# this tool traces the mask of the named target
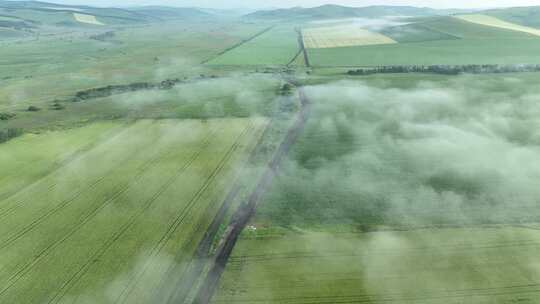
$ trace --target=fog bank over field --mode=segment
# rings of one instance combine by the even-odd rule
[[[307,92],[314,102],[313,115],[295,152],[259,213],[260,217],[287,224],[318,223],[350,223],[372,225],[426,226],[444,224],[487,224],[527,222],[539,219],[537,208],[540,196],[540,89],[526,85],[521,78],[461,76],[445,83],[421,82],[409,90],[381,86],[375,87],[360,81],[346,81],[308,87]]]

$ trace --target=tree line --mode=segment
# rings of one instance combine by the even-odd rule
[[[79,102],[91,99],[107,97],[118,94],[142,90],[159,89],[164,90],[172,89],[176,85],[184,81],[177,78],[178,79],[169,79],[162,81],[158,83],[142,82],[128,84],[122,85],[112,85],[80,91],[76,93],[72,101],[75,102]]]
[[[362,68],[347,71],[347,74],[352,75],[367,75],[391,73],[429,73],[446,75],[473,74],[500,73],[534,72],[540,72],[540,64],[524,64],[506,65],[492,64],[480,65],[473,64],[469,65],[407,65],[385,66]]]

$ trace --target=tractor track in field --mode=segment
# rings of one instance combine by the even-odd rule
[[[115,137],[122,133],[125,129],[118,127],[107,133],[98,137],[96,141],[91,142],[81,146],[77,149],[70,153],[67,157],[62,159],[58,159],[46,170],[43,171],[47,173],[39,174],[34,182],[30,184],[13,191],[0,195],[0,202],[3,202],[8,199],[12,197],[18,193],[24,191],[29,188],[35,183],[37,183],[46,177],[73,162],[81,157],[86,153],[97,147],[102,143],[106,142],[110,139],[111,135]],[[33,164],[28,164],[18,169],[18,172],[24,172],[26,168],[33,166]],[[0,180],[0,182],[7,179],[15,177],[12,175],[10,176],[3,176]]]
[[[39,216],[24,227],[0,243],[0,250],[4,249],[12,244],[36,228],[41,223],[70,205],[77,199],[87,192],[94,190],[105,180],[112,171],[133,159],[135,159],[138,153],[134,153],[129,157],[123,159],[113,167],[105,172],[103,175],[86,187],[77,192],[71,197],[62,201],[52,209]],[[137,169],[138,172],[146,170],[148,168],[153,166],[159,158],[159,153],[153,157],[140,165]],[[113,200],[119,195],[128,190],[129,186],[125,185],[119,188],[119,190],[115,191],[113,196],[104,200],[102,204],[98,204],[97,209],[101,209],[102,205],[107,204],[108,201]],[[137,181],[141,177],[139,173],[133,180]]]
[[[76,161],[84,158],[87,153],[82,153],[77,155],[72,155],[69,159],[64,161],[62,165],[55,168],[53,172],[45,175],[31,184],[21,189],[12,195],[3,199],[4,202],[17,194],[31,189],[37,186],[44,181],[47,177],[57,173],[68,165]],[[18,200],[11,206],[4,208],[0,208],[0,220],[18,207],[26,202],[25,200]],[[112,141],[117,139],[124,134],[129,132],[130,128],[126,128],[128,129],[123,129],[116,133],[115,133],[113,137],[103,141],[101,144]],[[50,191],[57,186],[57,183],[52,183],[48,188],[49,192]],[[95,149],[100,146],[99,144],[94,146]],[[76,191],[74,195],[79,194]]]
[[[41,223],[50,217],[56,214],[73,203],[77,199],[82,195],[97,188],[108,176],[111,172],[137,157],[138,153],[133,153],[128,157],[123,159],[119,162],[115,166],[108,170],[100,177],[88,186],[83,188],[70,198],[63,200],[56,206],[52,209],[46,212],[31,222],[23,228],[0,243],[0,250],[4,249],[9,246],[35,228]],[[137,173],[131,182],[137,181],[142,177],[142,173],[153,166],[162,156],[160,153],[156,153],[149,159],[138,166]],[[117,197],[126,192],[130,188],[129,184],[121,186],[119,190],[115,191],[113,195],[103,200],[101,204],[98,204],[96,209],[101,209],[111,201],[114,201]],[[171,154],[175,152],[172,151],[166,154]],[[95,210],[94,210],[89,214],[93,214]],[[83,221],[87,218],[85,217]]]
[[[209,304],[216,290],[227,263],[237,241],[241,233],[255,213],[259,200],[269,187],[277,174],[284,159],[303,130],[311,112],[311,102],[306,95],[303,87],[295,79],[286,79],[287,82],[297,87],[298,94],[301,104],[301,108],[297,115],[295,122],[288,130],[287,134],[280,144],[278,148],[257,184],[245,203],[240,206],[232,217],[231,222],[227,228],[219,244],[215,255],[212,259],[210,269],[203,282],[197,292],[193,304]]]
[[[186,169],[190,167],[199,157],[204,149],[209,145],[214,134],[212,131],[212,135],[207,137],[202,147],[195,152],[190,160],[179,168],[173,176],[166,181],[150,199],[145,201],[143,208],[131,216],[129,219],[113,237],[109,238],[103,246],[73,275],[65,282],[62,285],[56,293],[47,303],[58,303],[69,291],[89,270],[92,264],[99,260],[121,237],[126,232],[136,223],[138,218],[145,212],[150,209],[162,194],[169,189],[172,184],[183,174],[184,174]]]
[[[45,248],[35,255],[33,259],[26,264],[25,266],[10,277],[0,291],[0,297],[13,286],[36,265],[41,260],[47,256],[51,251],[59,246],[70,237],[76,233],[98,213],[109,204],[115,201],[118,196],[122,195],[125,191],[121,193],[114,193],[112,198],[107,199],[103,205],[89,214],[79,224],[75,226],[63,237]],[[199,156],[206,145],[208,145],[216,130],[214,130],[206,137],[202,147],[194,153],[187,163],[186,163],[180,168],[175,176],[183,173]]]
[[[227,164],[240,146],[244,137],[247,136],[252,128],[252,124],[249,124],[237,138],[233,145],[228,150],[218,164],[207,178],[201,187],[179,213],[172,223],[169,226],[165,234],[160,239],[156,245],[152,248],[149,260],[157,256],[163,249],[172,235],[176,232],[178,228],[184,221],[187,216],[195,205],[195,204],[202,196]],[[150,265],[148,261],[142,268],[141,272],[133,276],[129,279],[127,284],[118,297],[115,303],[125,303],[129,295],[137,285],[148,269]]]

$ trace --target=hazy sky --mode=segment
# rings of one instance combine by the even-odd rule
[[[310,6],[315,6],[325,4],[339,4],[351,6],[386,5],[402,5],[425,6],[440,8],[483,8],[505,6],[521,6],[540,5],[540,0],[117,0],[113,1],[107,0],[48,0],[51,2],[75,4],[83,4],[101,6],[119,6],[142,5],[160,5],[183,6],[213,7],[218,8],[250,8],[273,7]]]

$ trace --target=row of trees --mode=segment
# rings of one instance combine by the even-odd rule
[[[123,85],[111,85],[103,87],[95,88],[77,92],[73,100],[74,102],[78,102],[91,99],[107,97],[112,96],[112,95],[142,90],[157,89],[165,90],[173,88],[176,85],[184,81],[178,78],[176,79],[169,79],[156,83],[142,82],[134,83]]]
[[[368,75],[390,73],[430,73],[448,75],[456,75],[468,73],[473,74],[498,73],[534,72],[540,72],[540,64],[524,64],[506,65],[490,64],[488,65],[413,65],[407,66],[403,65],[395,66],[382,66],[378,67],[362,68],[348,71],[348,75]]]
[[[107,97],[117,94],[132,92],[142,90],[150,90],[154,89],[159,90],[169,90],[179,84],[190,82],[186,76],[184,79],[167,79],[157,83],[145,82],[140,82],[122,85],[112,85],[80,91],[76,93],[74,98],[70,101],[79,102],[91,99]],[[219,77],[215,75],[207,75],[201,74],[198,79],[214,79]]]

